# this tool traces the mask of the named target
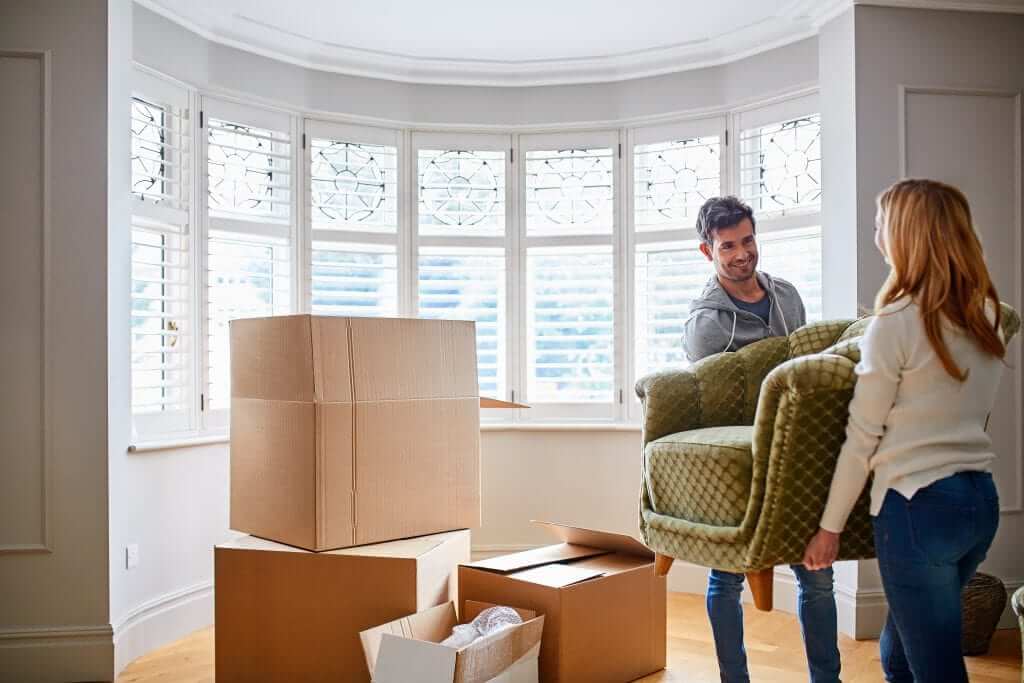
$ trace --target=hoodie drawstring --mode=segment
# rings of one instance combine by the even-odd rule
[[[737,322],[737,316],[736,311],[732,312],[733,316],[733,322],[731,335],[729,340],[726,346],[723,350],[723,352],[727,352],[733,343],[735,337]]]

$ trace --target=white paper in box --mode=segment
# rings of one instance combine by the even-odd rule
[[[516,609],[524,622],[481,638],[461,649],[440,645],[441,641],[450,635],[455,625],[468,622],[492,604],[468,601],[461,622],[457,617],[454,603],[450,602],[362,632],[361,637],[373,683],[407,683],[412,680],[421,683],[538,683],[538,661],[544,618],[530,611]]]

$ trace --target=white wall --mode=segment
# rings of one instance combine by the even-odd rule
[[[903,175],[939,178],[963,188],[971,201],[977,228],[986,247],[986,256],[1002,299],[1022,310],[1021,273],[1024,268],[1021,228],[1022,198],[1021,113],[1020,94],[1024,87],[1024,17],[1016,15],[926,11],[859,6],[825,26],[821,34],[822,99],[854,100],[855,121],[850,122],[848,105],[843,107],[846,139],[824,138],[825,184],[834,188],[833,173],[855,193],[855,203],[826,194],[824,210],[835,240],[855,254],[856,276],[839,305],[849,306],[853,292],[857,303],[869,306],[886,273],[884,263],[872,245],[876,193]],[[1020,349],[1020,340],[1013,343],[990,428],[999,458],[993,468],[1003,507],[999,533],[981,570],[997,575],[1012,589],[1024,582],[1024,557],[1019,540],[1024,536],[1024,475]],[[878,633],[886,612],[876,562],[862,562],[857,570],[857,635],[868,638]],[[848,269],[849,257],[826,251],[824,268]],[[855,177],[851,179],[851,139],[855,147]],[[914,87],[931,90],[915,94]],[[852,42],[854,63],[849,65]]]
[[[114,627],[116,664],[118,670],[134,658],[213,622],[213,546],[236,535],[228,531],[228,450],[225,444],[143,453],[121,454],[117,462],[118,478],[114,483],[119,495],[111,521],[111,621]],[[135,569],[126,570],[124,549],[130,543],[139,547],[139,564]]]
[[[416,85],[309,70],[213,43],[144,8],[136,7],[134,22],[135,60],[193,85],[258,96],[285,107],[419,124],[532,125],[618,120],[735,104],[769,96],[801,85],[813,85],[817,79],[817,45],[814,37],[731,64],[670,75],[604,84],[518,88]]]
[[[108,421],[121,419],[110,410],[119,399],[108,392],[108,383],[120,387],[126,379],[119,369],[108,367],[108,331],[127,315],[120,310],[108,317],[108,257],[122,249],[110,241],[128,217],[119,213],[124,191],[108,178],[108,156],[127,158],[127,141],[110,144],[109,108],[124,108],[123,93],[108,88],[108,82],[127,74],[125,35],[118,35],[107,0],[6,0],[0,8],[0,83],[4,96],[0,117],[0,141],[5,155],[0,178],[3,229],[0,238],[4,276],[17,275],[0,283],[0,448],[0,681],[110,680],[113,665],[108,589]],[[124,182],[123,172],[113,182]]]

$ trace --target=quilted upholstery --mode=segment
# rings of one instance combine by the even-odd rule
[[[801,561],[806,543],[817,528],[839,451],[845,438],[848,407],[856,381],[854,369],[860,358],[859,343],[869,319],[812,323],[787,336],[763,340],[737,351],[710,356],[684,370],[665,371],[642,378],[635,387],[644,407],[644,485],[641,492],[640,526],[643,539],[656,552],[700,565],[737,572],[749,572]],[[867,486],[849,519],[841,544],[839,560],[874,557]],[[1003,330],[1008,340],[1020,329],[1019,314],[1003,304]]]

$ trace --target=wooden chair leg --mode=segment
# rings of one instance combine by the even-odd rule
[[[772,611],[773,607],[773,581],[774,567],[747,573],[746,576],[748,582],[753,596],[755,605],[759,610],[766,611]]]
[[[655,574],[659,577],[665,577],[669,572],[670,568],[674,561],[673,557],[655,553]]]

